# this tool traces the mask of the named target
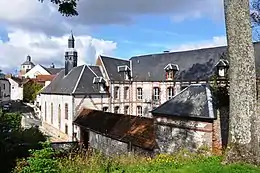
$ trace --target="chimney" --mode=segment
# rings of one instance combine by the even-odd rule
[[[55,66],[53,62],[50,67],[51,68],[55,68]]]

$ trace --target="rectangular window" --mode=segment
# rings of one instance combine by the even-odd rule
[[[3,84],[3,90],[5,90],[5,84]]]
[[[129,87],[124,87],[124,99],[129,99]]]
[[[65,119],[68,120],[68,105],[69,104],[65,103]]]
[[[137,88],[137,98],[138,100],[142,100],[142,96],[143,92],[142,94],[142,88]]]
[[[51,124],[53,124],[53,103],[51,103]]]
[[[171,99],[174,95],[174,88],[172,87],[168,87],[167,89],[167,93],[168,99]]]
[[[129,106],[125,106],[124,109],[124,113],[125,115],[129,115]]]
[[[158,87],[154,87],[153,90],[153,99],[155,100],[159,100],[160,98],[160,88]]]
[[[119,106],[115,106],[117,107],[114,107],[114,113],[117,114],[119,113]]]
[[[68,134],[68,126],[69,125],[65,124],[65,133]]]
[[[108,111],[108,107],[103,107],[102,110],[103,112],[107,112]]]
[[[137,116],[142,116],[142,106],[137,106]]]
[[[114,88],[114,99],[119,99],[119,87],[117,86],[115,87]]]

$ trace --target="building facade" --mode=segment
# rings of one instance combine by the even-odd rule
[[[65,53],[65,69],[60,71],[50,84],[41,91],[39,104],[41,108],[40,115],[43,121],[43,129],[54,134],[51,135],[58,137],[54,140],[72,140],[80,136],[78,128],[73,126],[73,121],[77,116],[80,110],[84,108],[99,110],[121,114],[140,116],[151,118],[151,111],[168,100],[191,84],[198,83],[206,83],[210,81],[212,77],[217,74],[220,77],[225,78],[227,74],[228,64],[225,56],[226,47],[220,47],[180,52],[170,52],[132,57],[128,60],[104,56],[98,56],[95,66],[85,65],[77,66],[77,52],[74,46],[75,39],[72,34],[68,40],[68,48]],[[255,46],[260,48],[260,44],[255,44]]]
[[[9,102],[10,102],[11,94],[10,83],[7,79],[3,78],[0,78],[0,101],[1,105],[5,104]]]
[[[10,76],[10,77],[7,78],[10,83],[11,87],[10,85],[10,91],[11,93],[10,92],[11,98],[10,96],[11,100],[15,101],[22,100],[23,100],[23,80],[19,78]]]

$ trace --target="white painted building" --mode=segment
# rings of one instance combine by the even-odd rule
[[[19,78],[13,77],[9,77],[11,78],[7,78],[10,83],[11,87],[10,85],[11,95],[11,100],[16,101],[23,100],[23,80]]]
[[[151,117],[150,111],[167,101],[186,87],[193,83],[206,83],[215,73],[221,61],[221,56],[225,50],[225,47],[196,50],[184,52],[170,52],[158,54],[138,56],[130,58],[130,60],[124,60],[117,58],[102,56],[98,56],[95,67],[87,65],[77,66],[77,52],[74,47],[74,38],[72,34],[68,41],[68,49],[65,53],[65,69],[60,72],[51,83],[42,90],[39,103],[41,108],[40,115],[43,121],[43,128],[49,132],[60,140],[64,141],[68,140],[79,139],[80,133],[78,128],[73,126],[73,121],[82,108],[94,109],[123,114],[129,114],[139,116]],[[228,62],[225,60],[224,68],[228,68]]]
[[[11,93],[10,88],[10,83],[7,79],[3,78],[0,78],[0,103],[3,104],[10,102],[10,97]]]
[[[20,73],[19,72],[19,77],[24,77],[25,74],[35,66],[31,59],[32,58],[28,55],[26,58],[26,61],[21,64]]]
[[[54,64],[53,64],[48,68],[43,66],[39,64],[38,64],[24,74],[24,77],[27,78],[35,78],[39,75],[55,75],[60,72],[63,68],[55,68]]]

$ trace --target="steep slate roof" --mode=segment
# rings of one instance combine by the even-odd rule
[[[41,65],[40,66],[45,69],[49,74],[50,72],[50,75],[55,75],[62,71],[64,68],[48,68]]]
[[[206,80],[214,73],[214,67],[219,60],[222,54],[226,52],[226,47],[216,47],[212,48],[207,48],[187,51],[177,52],[173,52],[156,54],[137,56],[131,58],[132,64],[132,72],[134,81],[165,81],[165,72],[164,68],[169,63],[178,65],[179,69],[175,76],[175,81]],[[260,76],[260,42],[254,44],[255,51],[256,65],[258,69],[257,72],[257,76]]]
[[[104,65],[110,79],[110,80],[114,81],[112,80],[119,81],[123,81],[124,79],[124,75],[123,77],[122,73],[118,73],[118,68],[117,68],[118,66],[127,65],[129,68],[130,66],[130,61],[128,60],[119,59],[105,56],[100,56],[101,59]]]
[[[74,121],[74,124],[84,128],[89,129],[95,132],[101,133],[103,135],[122,141],[126,142],[130,142],[134,145],[142,148],[151,149],[155,149],[156,143],[154,133],[153,119],[147,118],[128,115],[110,113],[97,110],[83,109],[79,115],[78,115]]]
[[[211,91],[208,85],[202,84],[192,84],[171,99],[166,102],[153,110],[152,109],[152,114],[155,116],[162,115],[160,116],[181,117],[185,117],[211,119],[215,119],[215,115],[213,107]]]
[[[99,66],[89,66],[94,73],[98,76],[103,76]]]
[[[12,76],[11,79],[16,82],[16,83],[21,84],[26,81],[25,80],[25,79],[20,78]]]
[[[87,65],[83,65],[74,68],[65,76],[64,77],[65,71],[66,70],[62,70],[53,80],[47,87],[43,89],[41,93],[49,94],[53,93],[54,94],[70,94],[91,93],[99,93],[99,91],[96,85],[93,85],[93,78],[96,76],[90,69]]]
[[[23,63],[21,64],[24,65],[30,65],[34,66],[36,65],[32,62],[27,60]]]

